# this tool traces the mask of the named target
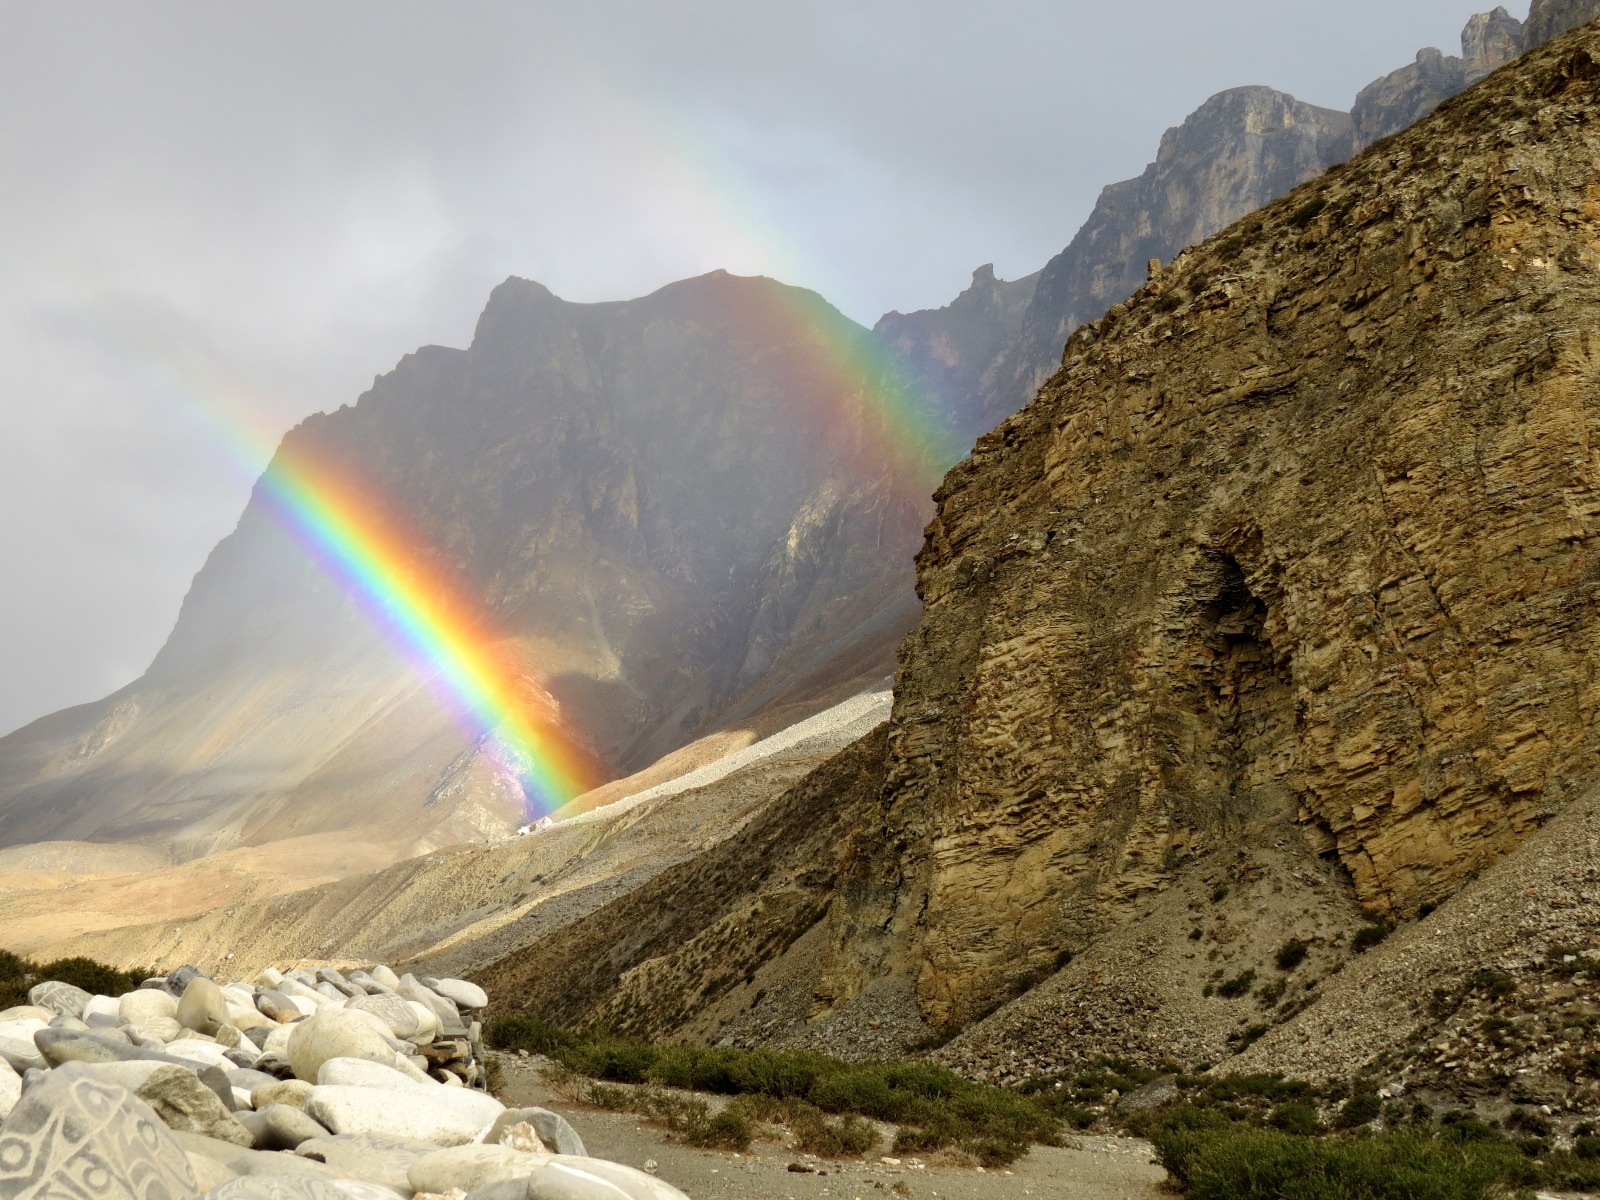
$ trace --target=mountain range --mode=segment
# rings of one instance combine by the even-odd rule
[[[1218,724],[1216,695],[1139,718],[1097,707],[1106,673],[1128,671],[1132,622],[1168,619],[1138,587],[1122,597],[1119,570],[1187,581],[1196,626],[1147,652],[1251,662],[1251,687],[1273,698],[1286,686],[1260,554],[1224,528],[1166,527],[1153,517],[1171,497],[1115,495],[1115,512],[1157,541],[1134,548],[1088,520],[1054,521],[1067,480],[1109,479],[1105,458],[1142,446],[1137,404],[1073,418],[1081,446],[1047,452],[1037,424],[1059,408],[1089,346],[1121,326],[1132,295],[1141,314],[1227,312],[1261,224],[1201,253],[1184,251],[1314,180],[1352,178],[1338,164],[1385,162],[1386,138],[1599,9],[1600,5],[1536,2],[1526,24],[1498,9],[1467,24],[1459,58],[1431,51],[1363,91],[1347,115],[1256,86],[1220,93],[1168,134],[1143,175],[1107,188],[1076,238],[1033,277],[1003,282],[986,266],[945,309],[887,315],[868,331],[803,289],[715,272],[631,301],[579,306],[517,278],[493,291],[468,349],[427,347],[406,358],[352,406],[310,418],[289,434],[279,456],[313,455],[397,516],[453,586],[483,599],[477,637],[511,663],[607,789],[613,800],[660,780],[663,759],[687,768],[820,711],[899,670],[892,726],[827,766],[758,828],[790,830],[812,858],[774,857],[788,896],[764,946],[829,936],[836,942],[814,990],[839,1012],[878,986],[921,1036],[970,1024],[993,991],[1037,974],[1172,887],[1171,864],[1200,851],[1195,829],[1180,839],[1138,754],[1110,767],[1129,744],[1211,762],[1190,787],[1214,844],[1243,819],[1227,807],[1275,754],[1278,705]],[[144,676],[110,698],[49,716],[0,740],[0,846],[125,845],[175,866],[338,839],[350,852],[271,883],[268,893],[318,884],[454,845],[503,839],[531,816],[473,732],[372,622],[368,598],[283,522],[265,483],[194,581],[170,639]],[[1306,802],[1304,823],[1356,881],[1351,905],[1403,912],[1444,895],[1528,836],[1544,809],[1439,834],[1464,848],[1403,869],[1374,865],[1423,853],[1343,809]],[[1323,505],[1332,471],[1255,461],[1250,423],[1182,437],[1156,470],[1174,481],[1230,470],[1240,489],[1280,466]],[[567,989],[568,1016],[638,1000],[604,971],[634,970],[662,945],[633,912],[631,951],[596,958],[593,925],[572,925],[570,955],[594,976]],[[1213,370],[1249,381],[1235,402],[1252,412],[1290,386],[1266,350],[1219,348]],[[1040,733],[1111,774],[1069,789],[1030,756]],[[1347,194],[1299,194],[1272,237],[1317,236]],[[127,921],[189,918],[220,895],[209,884],[179,904],[126,914]],[[843,901],[811,874],[819,861],[860,873]],[[901,930],[894,915],[937,899],[942,925]],[[1007,573],[1059,556],[1068,574],[1015,585]],[[673,1009],[678,1026],[719,1000],[714,989]],[[1210,559],[1164,556],[1197,538],[1217,546]],[[1064,887],[1083,900],[1069,920],[1049,897]],[[584,921],[620,920],[607,890]],[[523,910],[538,904],[536,879],[516,899]],[[1373,577],[1379,597],[1412,584]],[[668,920],[660,938],[701,937]],[[635,982],[674,977],[672,961]],[[135,938],[118,955],[153,954]]]

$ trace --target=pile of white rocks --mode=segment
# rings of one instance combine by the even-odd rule
[[[683,1193],[640,1171],[589,1155],[565,1118],[544,1108],[509,1109],[486,1092],[480,1023],[472,1017],[488,1003],[483,991],[468,981],[397,976],[384,965],[351,972],[265,969],[248,983],[221,984],[189,965],[120,997],[96,996],[63,982],[43,982],[30,990],[28,1005],[0,1011],[0,1196],[110,1200],[436,1200],[686,1200]]]

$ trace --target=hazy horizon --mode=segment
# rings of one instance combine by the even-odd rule
[[[572,301],[624,299],[715,268],[814,288],[857,321],[948,303],[985,261],[1007,279],[1034,272],[1071,239],[1103,186],[1140,173],[1164,132],[1220,89],[1263,83],[1320,106],[1347,109],[1358,89],[1433,44],[1451,54],[1474,5],[1453,0],[1327,4],[1230,0],[1124,8],[1084,3],[731,5],[551,4],[289,3],[251,8],[162,0],[136,8],[48,6],[2,0],[0,159],[8,169],[0,241],[8,268],[0,280],[0,552],[15,564],[0,602],[0,733],[128,684],[158,649],[206,552],[232,528],[273,437],[307,414],[347,403],[419,344],[465,345],[491,287],[511,274],[532,278]]]

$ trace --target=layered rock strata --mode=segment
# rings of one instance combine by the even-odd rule
[[[1590,653],[1597,631],[1592,557],[1600,524],[1596,347],[1589,332],[1600,313],[1600,203],[1592,187],[1600,150],[1586,131],[1597,109],[1600,38],[1576,35],[1535,54],[1405,134],[1198,248],[1068,343],[1061,373],[946,478],[918,565],[924,620],[903,646],[888,760],[884,853],[859,867],[867,895],[844,920],[840,974],[848,977],[853,930],[889,928],[915,949],[917,997],[935,1026],[961,1025],[1019,970],[1084,947],[1253,822],[1291,818],[1309,847],[1341,865],[1369,909],[1400,917],[1441,898],[1518,845],[1590,779],[1599,744]]]

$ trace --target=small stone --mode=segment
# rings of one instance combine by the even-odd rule
[[[592,1200],[687,1200],[684,1193],[647,1173],[610,1161],[585,1157],[547,1155],[543,1164],[525,1177],[493,1183],[471,1192],[471,1200]]]
[[[98,1020],[107,1023],[113,1028],[124,1023],[121,1013],[118,999],[102,995],[91,995],[79,1014],[80,1018],[92,1026],[96,1024]]]
[[[495,1119],[483,1139],[487,1144],[499,1144],[508,1129],[524,1123],[532,1127],[546,1148],[560,1154],[583,1156],[587,1153],[581,1138],[566,1119],[553,1111],[540,1107],[527,1107],[507,1110]]]
[[[503,1111],[503,1105],[484,1093],[460,1089],[435,1088],[430,1091],[419,1087],[404,1091],[405,1103],[396,1103],[396,1091],[354,1086],[318,1085],[306,1102],[306,1111],[334,1133],[374,1133],[426,1141],[442,1147],[470,1142]]]
[[[368,995],[378,995],[391,994],[391,990],[380,983],[365,971],[355,970],[350,973],[348,977],[349,982],[360,988]]]
[[[28,993],[29,1004],[36,1007],[47,1009],[59,1015],[79,1017],[91,997],[90,993],[73,985],[57,981],[46,981],[33,986]]]
[[[329,1137],[329,1131],[303,1112],[301,1108],[283,1104],[272,1104],[238,1118],[255,1136],[254,1148],[264,1150],[294,1150],[311,1139]]]
[[[28,1005],[20,1005],[0,1011],[0,1024],[16,1020],[34,1020],[45,1026],[59,1014],[50,1010]]]
[[[418,1010],[419,1006],[396,995],[381,994],[372,996],[363,996],[351,1001],[347,1007],[352,1010],[368,1012],[382,1019],[396,1038],[408,1039],[423,1031],[425,1023]],[[437,1028],[437,1019],[431,1023]]]
[[[280,1079],[286,1080],[294,1078],[292,1067],[286,1054],[281,1052],[275,1052],[268,1048],[256,1061],[252,1069],[268,1074]]]
[[[228,1023],[228,1013],[227,1002],[220,989],[212,980],[197,976],[186,985],[178,1007],[177,1019],[184,1027],[204,1034],[214,1034],[220,1026]]]
[[[232,1179],[205,1195],[204,1200],[349,1200],[350,1194],[338,1188],[333,1180],[304,1177],[241,1176]]]
[[[118,1012],[125,1024],[146,1025],[158,1019],[177,1019],[178,1001],[168,992],[142,988],[126,994],[117,1001]]]
[[[422,1004],[433,1011],[439,1022],[440,1032],[447,1036],[466,1035],[466,1028],[454,1003],[423,985],[410,973],[401,977],[398,991],[401,996]]]
[[[167,987],[174,995],[181,996],[192,981],[196,978],[202,977],[203,973],[195,965],[189,964],[176,969],[168,975],[165,982]]]
[[[55,1072],[86,1076],[124,1087],[150,1106],[168,1127],[244,1146],[251,1145],[251,1139],[220,1098],[200,1080],[196,1072],[184,1066],[159,1062],[67,1063]]]
[[[4,1119],[22,1096],[23,1084],[21,1076],[7,1064],[0,1060],[0,1120]]]
[[[157,1042],[164,1045],[178,1039],[183,1032],[182,1026],[173,1017],[150,1017],[143,1021],[124,1028],[131,1031],[129,1038],[137,1043],[141,1040]]]
[[[371,968],[368,973],[376,982],[392,991],[399,991],[400,980],[390,968],[382,964],[378,964]]]
[[[366,995],[365,991],[351,983],[342,973],[331,967],[324,967],[317,970],[316,977],[319,983],[325,983],[333,987],[342,995],[348,998],[353,998]]]
[[[472,1009],[482,1009],[488,1006],[488,997],[482,988],[468,981],[449,977],[445,978],[424,980],[424,983],[439,995],[453,1002],[461,1008]]]
[[[264,968],[255,975],[253,982],[258,988],[269,989],[278,987],[284,978],[283,974],[271,966]]]
[[[230,1086],[235,1089],[242,1089],[252,1094],[259,1088],[277,1086],[279,1081],[271,1075],[248,1068],[237,1068],[224,1071]]]
[[[314,1179],[332,1182],[338,1176],[321,1164],[298,1156],[291,1152],[249,1150],[229,1164],[239,1175],[247,1177],[281,1179]]]
[[[347,1134],[315,1139],[302,1144],[296,1153],[324,1163],[337,1174],[384,1186],[407,1194],[412,1190],[408,1180],[409,1167],[418,1159],[438,1149],[435,1145],[417,1140],[372,1134]]]
[[[502,1181],[527,1178],[546,1164],[551,1156],[541,1153],[526,1153],[501,1145],[468,1144],[442,1149],[422,1157],[412,1164],[408,1172],[409,1183],[417,1192],[446,1192],[457,1187],[467,1192]]]
[[[212,1190],[237,1177],[231,1169],[216,1160],[194,1152],[184,1151],[202,1194],[209,1194]]]
[[[288,1057],[297,1077],[313,1082],[322,1063],[333,1058],[352,1058],[365,1059],[391,1065],[396,1056],[388,1026],[374,1014],[354,1009],[322,1010],[294,1027],[287,1046]]]
[[[305,1081],[291,1078],[274,1082],[252,1090],[251,1097],[252,1107],[259,1110],[276,1104],[302,1108],[313,1089],[313,1085]]]
[[[133,1061],[149,1061],[158,1057],[156,1052],[133,1045],[128,1039],[110,1037],[103,1033],[51,1027],[34,1031],[33,1042],[48,1065],[57,1066],[69,1062],[99,1063]]]
[[[204,1041],[196,1038],[181,1038],[167,1045],[165,1052],[166,1057],[182,1061],[218,1067],[224,1072],[234,1069],[239,1065],[228,1058],[225,1049],[213,1042]]]
[[[83,1076],[54,1072],[24,1094],[0,1128],[0,1197],[77,1200],[189,1200],[197,1195],[196,1179],[186,1156],[149,1106],[122,1088]]]
[[[49,1027],[33,1018],[0,1023],[0,1056],[14,1069],[20,1073],[32,1069],[45,1069],[48,1065],[33,1040],[34,1033]]]
[[[436,1085],[425,1077],[419,1079],[396,1066],[372,1060],[341,1057],[327,1060],[319,1067],[316,1081],[317,1085],[357,1086],[392,1090],[419,1088],[425,1091],[433,1090]]]

